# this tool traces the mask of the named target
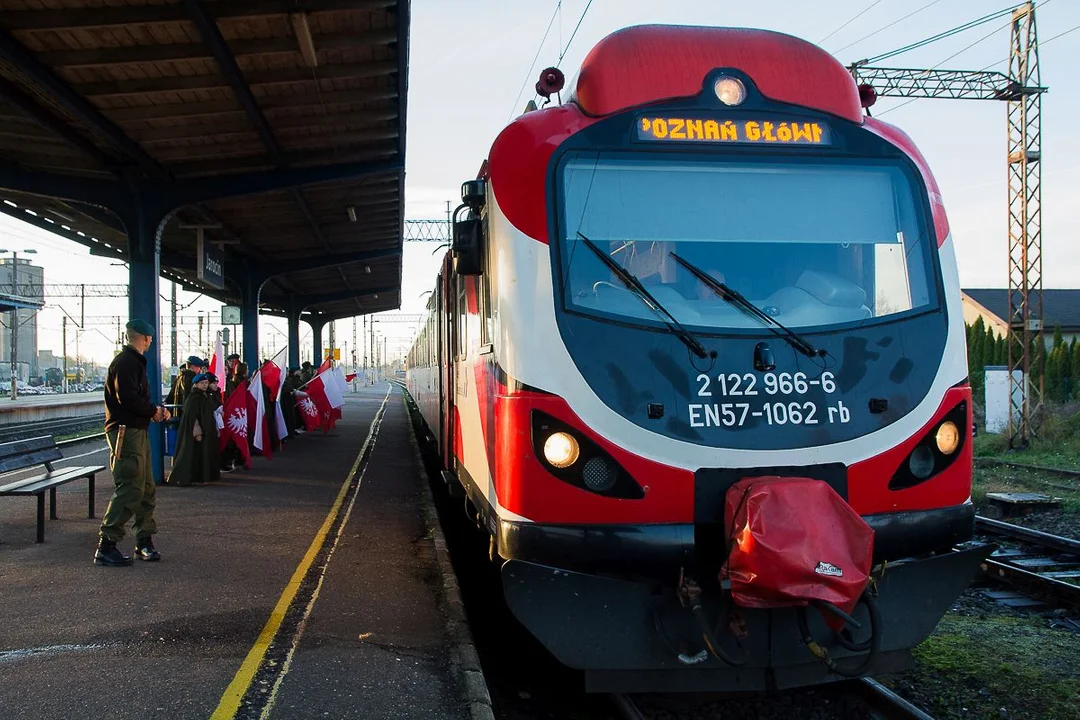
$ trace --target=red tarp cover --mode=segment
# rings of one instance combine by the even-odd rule
[[[726,493],[725,526],[731,534],[732,548],[725,571],[736,604],[750,608],[774,608],[806,605],[809,600],[829,601],[850,614],[866,585],[872,562],[873,531],[851,507],[825,482],[804,478],[782,477],[743,478]]]

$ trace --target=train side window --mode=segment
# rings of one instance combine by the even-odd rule
[[[485,274],[477,277],[480,303],[480,321],[481,345],[485,345],[493,343],[494,330],[490,282],[489,276]]]
[[[467,336],[466,338],[467,315],[466,276],[457,275],[457,312],[456,333],[457,337],[456,352],[459,357],[464,358],[467,353]]]

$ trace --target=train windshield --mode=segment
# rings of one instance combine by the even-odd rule
[[[561,178],[560,266],[566,307],[575,311],[649,325],[659,325],[655,312],[624,286],[580,238],[585,235],[643,283],[650,293],[682,324],[702,330],[760,328],[762,322],[724,300],[673,256],[677,255],[739,293],[787,327],[812,328],[884,318],[937,305],[931,227],[916,209],[915,185],[899,164],[872,162],[775,160],[744,162],[705,157],[580,153],[563,162]]]

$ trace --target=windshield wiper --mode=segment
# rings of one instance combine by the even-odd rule
[[[688,270],[718,296],[741,309],[747,314],[768,325],[775,326],[780,332],[773,330],[789,343],[795,349],[808,357],[824,356],[826,351],[817,349],[798,333],[785,326],[747,299],[740,293],[722,282],[718,281],[675,253],[670,251],[669,255]]]
[[[700,358],[706,358],[709,354],[700,341],[689,331],[662,305],[645,288],[638,278],[623,267],[604,252],[582,233],[578,230],[577,234],[586,245],[615,275],[629,290],[643,300],[648,307],[661,317],[670,330],[693,352]]]

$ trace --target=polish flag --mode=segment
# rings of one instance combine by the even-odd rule
[[[216,377],[219,387],[219,391],[223,396],[226,385],[226,380],[223,344],[221,336],[218,334],[214,355],[212,356],[209,368],[209,372]]]
[[[333,415],[334,409],[329,402],[323,376],[319,376],[310,382],[304,389],[309,396],[305,399],[313,404],[317,414],[317,426],[321,426],[324,432],[328,432],[333,426]],[[305,424],[307,424],[307,415],[305,415]]]
[[[286,426],[281,404],[283,389],[287,375],[287,353],[288,347],[281,350],[271,361],[278,367],[278,379],[277,386],[271,388],[271,394],[274,399],[275,407],[275,416],[277,428],[278,440],[285,440],[288,436],[288,430]]]
[[[248,385],[247,390],[248,396],[247,401],[249,425],[249,434],[252,438],[254,447],[262,452],[268,459],[272,458],[272,452],[270,446],[266,416],[265,397],[261,380],[256,383],[252,377],[252,381]],[[262,375],[262,369],[257,374]]]
[[[246,381],[241,383],[225,402],[223,413],[224,426],[219,435],[219,452],[224,450],[231,438],[239,450],[244,460],[245,467],[250,468],[251,460],[248,442],[248,415]]]

